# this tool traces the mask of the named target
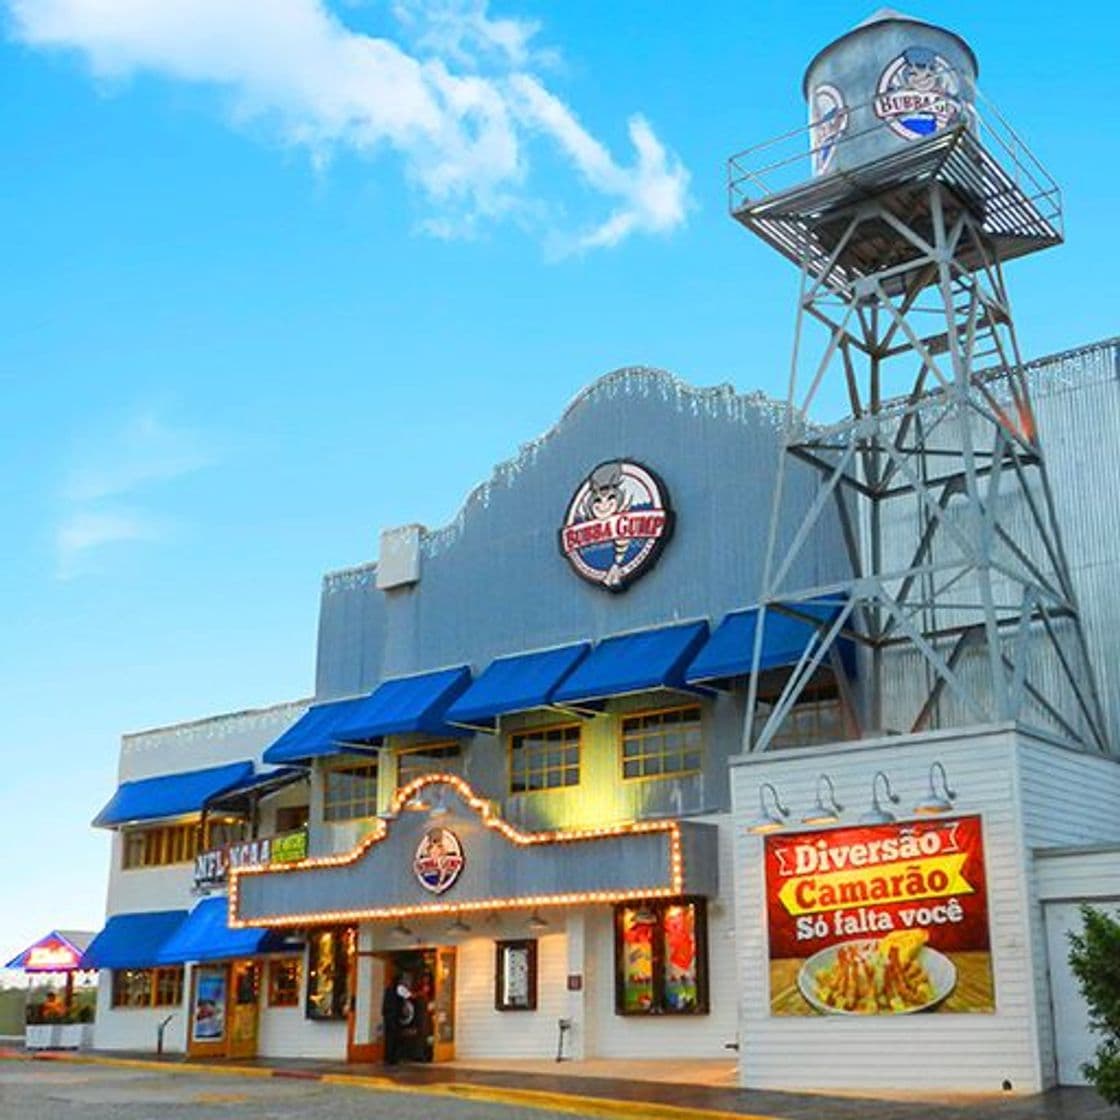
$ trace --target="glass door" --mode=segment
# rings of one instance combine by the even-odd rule
[[[433,1041],[432,1060],[436,1062],[451,1061],[455,1056],[455,1021],[456,947],[441,947],[435,950],[435,968],[433,1010],[432,1019]]]
[[[261,968],[257,961],[235,961],[231,967],[231,994],[228,1057],[255,1057],[257,1052]]]

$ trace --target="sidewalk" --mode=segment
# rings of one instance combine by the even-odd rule
[[[554,1071],[542,1072],[543,1062],[509,1063],[502,1068],[464,1062],[436,1066],[412,1065],[388,1069],[382,1066],[303,1060],[189,1060],[178,1054],[157,1058],[149,1053],[119,1052],[48,1052],[34,1055],[32,1060],[117,1065],[171,1072],[295,1078],[413,1093],[439,1095],[634,1120],[696,1120],[751,1117],[769,1120],[1115,1120],[1116,1112],[1089,1089],[1065,1088],[1034,1096],[958,1094],[867,1096],[777,1092],[634,1078],[635,1071],[648,1063],[619,1062],[553,1063]],[[0,1057],[29,1060],[24,1052],[5,1050]],[[710,1068],[697,1081],[715,1073],[716,1063],[696,1063]]]

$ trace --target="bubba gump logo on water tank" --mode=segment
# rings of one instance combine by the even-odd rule
[[[653,566],[672,533],[674,520],[665,486],[654,472],[634,461],[620,459],[600,463],[583,480],[572,497],[559,536],[560,550],[581,577],[612,592],[621,592]]]
[[[915,139],[931,135],[957,123],[963,112],[960,83],[957,71],[945,58],[925,46],[910,46],[888,64],[882,73],[878,85],[874,105],[875,115],[887,123],[891,130],[905,139]]]
[[[437,827],[429,829],[421,839],[414,856],[413,869],[417,879],[425,889],[435,894],[442,894],[455,884],[462,871],[465,862],[461,844],[457,836],[450,829]]]

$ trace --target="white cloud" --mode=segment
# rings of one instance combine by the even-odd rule
[[[216,451],[205,442],[199,433],[171,426],[151,411],[143,411],[131,417],[117,429],[98,435],[80,448],[77,455],[79,462],[73,466],[63,488],[64,499],[76,503],[89,502],[129,493],[148,484],[178,478],[214,464],[217,459]]]
[[[118,423],[99,422],[85,435],[77,439],[61,486],[59,519],[54,534],[58,578],[71,579],[92,569],[94,556],[110,546],[165,540],[175,529],[174,520],[152,509],[154,491],[162,484],[187,476],[218,462],[218,454],[211,441],[192,429],[171,424],[155,411],[148,409],[135,412]]]
[[[167,526],[160,521],[136,511],[135,510],[77,510],[64,517],[56,532],[57,572],[59,579],[70,579],[80,574],[90,553],[108,546],[129,542],[158,541],[166,536]]]
[[[555,55],[533,46],[538,27],[530,21],[490,16],[487,0],[397,0],[392,10],[410,47],[347,27],[323,0],[6,0],[16,38],[34,47],[80,51],[98,77],[120,79],[145,71],[180,81],[218,86],[229,92],[234,121],[265,123],[283,143],[305,148],[318,165],[342,149],[371,155],[389,147],[403,158],[407,176],[420,187],[431,211],[423,225],[442,236],[474,232],[482,222],[511,217],[528,226],[561,208],[555,191],[536,189],[530,159],[533,138],[547,139],[609,211],[585,220],[586,229],[565,236],[573,250],[610,246],[635,233],[666,233],[682,224],[688,209],[688,173],[639,115],[629,119],[632,160],[620,163],[534,71],[554,65]]]

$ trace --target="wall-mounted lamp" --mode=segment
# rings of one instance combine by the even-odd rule
[[[471,931],[471,926],[462,920],[461,915],[456,915],[455,919],[449,924],[446,931],[448,935],[462,935]]]
[[[540,916],[536,909],[533,911],[526,924],[529,930],[536,932],[540,932],[548,928],[549,924],[547,920]]]
[[[760,815],[758,819],[748,827],[748,831],[755,834],[763,834],[776,831],[784,827],[789,816],[789,809],[783,805],[774,784],[765,781],[759,786]],[[773,804],[768,807],[766,796],[768,790]]]
[[[390,931],[391,936],[397,940],[410,940],[413,935],[413,931],[402,922],[398,922]]]
[[[844,808],[837,800],[834,785],[829,775],[821,773],[818,778],[815,803],[811,810],[802,819],[802,823],[809,825],[829,825],[837,823]]]
[[[949,787],[945,769],[941,761],[936,761],[930,766],[929,777],[929,792],[927,798],[914,807],[914,813],[920,815],[935,815],[952,811],[957,792]],[[937,783],[940,778],[940,789]]]
[[[872,783],[872,802],[870,810],[859,819],[861,824],[886,824],[894,822],[896,818],[895,814],[888,809],[884,808],[879,798],[879,787],[881,778],[884,791],[890,803],[898,804],[900,800],[899,796],[894,793],[887,774],[881,770],[875,773]]]

